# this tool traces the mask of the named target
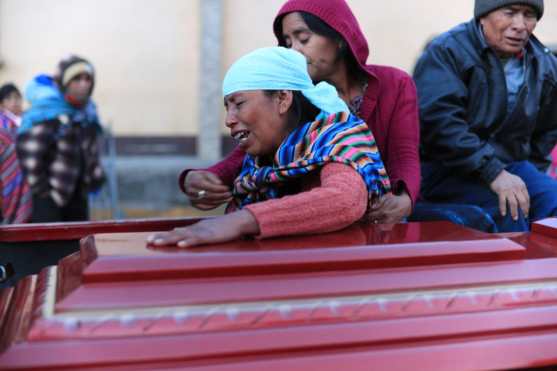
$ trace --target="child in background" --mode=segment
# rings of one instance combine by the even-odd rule
[[[15,142],[17,130],[21,122],[22,106],[22,97],[20,92],[14,84],[10,83],[0,86],[0,172],[1,220],[2,224],[6,224],[23,223],[29,221],[31,213],[31,194],[20,167],[16,154]]]

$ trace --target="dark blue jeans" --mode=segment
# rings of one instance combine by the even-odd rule
[[[514,221],[508,212],[506,218],[500,215],[498,196],[484,183],[475,177],[454,175],[435,179],[435,174],[427,166],[423,168],[424,181],[422,185],[422,197],[426,200],[433,203],[458,203],[479,206],[492,218],[499,232],[515,232],[528,231],[531,222],[557,215],[557,181],[542,173],[528,161],[521,161],[509,165],[505,170],[523,179],[529,192],[531,205],[528,219],[521,214],[518,221]]]

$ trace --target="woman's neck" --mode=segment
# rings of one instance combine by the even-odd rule
[[[338,93],[340,97],[346,104],[350,104],[353,99],[363,94],[363,85],[349,74],[346,64],[342,63],[335,74],[331,75],[327,82],[336,87]]]

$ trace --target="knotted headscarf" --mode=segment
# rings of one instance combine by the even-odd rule
[[[338,95],[336,88],[325,82],[314,85],[307,71],[307,61],[303,55],[293,50],[280,47],[269,47],[256,50],[242,57],[231,66],[224,79],[223,86],[223,97],[239,91],[268,90],[282,90],[299,91],[315,106],[328,115],[341,112],[348,112],[349,110],[346,104]]]

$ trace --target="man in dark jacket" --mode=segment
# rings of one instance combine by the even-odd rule
[[[533,30],[545,11],[543,0],[476,0],[474,20],[456,27],[433,40],[419,60],[414,73],[418,91],[421,112],[422,198],[431,202],[463,203],[480,206],[491,216],[501,232],[529,230],[529,222],[557,215],[557,182],[544,174],[550,164],[549,155],[557,140],[557,61],[550,51],[533,36]]]

